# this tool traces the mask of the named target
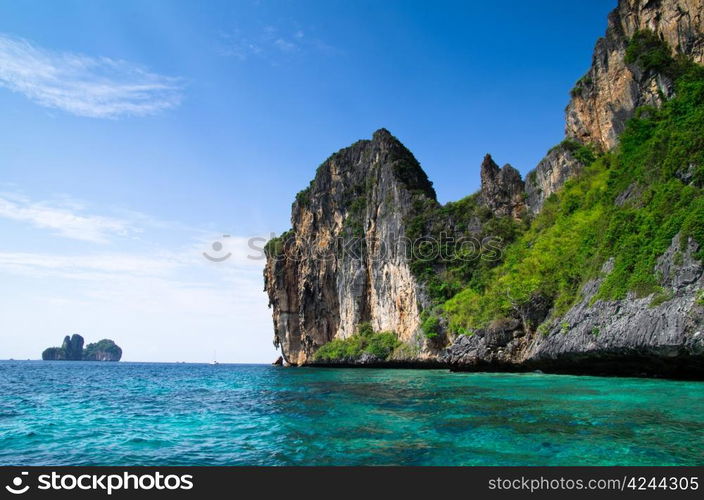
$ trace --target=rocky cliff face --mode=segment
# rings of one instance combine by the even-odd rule
[[[44,350],[42,354],[42,360],[72,360],[74,361],[82,359],[84,340],[82,336],[77,334],[70,336],[66,335],[61,346],[62,347],[51,347]]]
[[[81,335],[73,334],[74,335],[65,337],[61,347],[51,347],[44,350],[42,354],[42,359],[52,361],[120,361],[122,354],[122,349],[109,339],[104,339],[96,343],[89,344],[84,348],[84,339]]]
[[[614,301],[593,300],[603,279],[612,270],[612,260],[605,264],[600,278],[587,283],[582,290],[582,299],[544,333],[531,334],[526,332],[518,320],[509,320],[477,332],[471,336],[461,336],[446,351],[443,359],[452,368],[459,370],[499,369],[514,370],[540,369],[560,372],[633,375],[704,376],[704,307],[700,298],[704,284],[704,269],[701,262],[693,258],[698,248],[695,242],[689,240],[684,252],[680,253],[681,245],[677,235],[669,249],[657,262],[664,291],[661,295],[638,298],[632,295],[626,299]]]
[[[609,15],[606,33],[596,44],[590,69],[576,84],[566,111],[566,127],[567,145],[572,147],[559,146],[550,151],[527,178],[526,189],[528,210],[533,213],[539,212],[545,199],[564,185],[565,181],[577,173],[585,163],[574,154],[574,142],[603,151],[611,150],[617,143],[619,135],[638,107],[645,105],[660,106],[673,92],[672,78],[668,71],[653,64],[645,68],[635,61],[627,62],[628,44],[637,33],[647,30],[666,43],[676,55],[684,55],[699,63],[704,63],[704,0],[619,0],[617,8]]]
[[[67,360],[81,360],[82,356],[84,341],[83,337],[77,334],[73,334],[75,335],[65,337],[61,348],[64,352]]]
[[[120,361],[122,354],[122,349],[113,341],[109,339],[103,339],[96,343],[91,343],[86,346],[83,352],[82,359],[85,361]]]
[[[420,308],[426,300],[408,265],[404,220],[413,212],[414,202],[437,204],[432,186],[413,155],[387,131],[383,129],[376,132],[371,140],[360,141],[334,154],[320,166],[310,186],[298,195],[292,209],[292,230],[267,246],[268,259],[265,270],[265,285],[273,312],[276,345],[280,347],[288,364],[305,364],[320,346],[335,338],[349,338],[360,324],[369,322],[376,331],[393,330],[402,341],[411,342],[418,331]]]
[[[584,165],[582,161],[578,160],[570,149],[562,144],[551,150],[541,161],[533,171],[528,174],[525,185],[525,201],[527,209],[533,214],[537,214],[541,209],[547,197],[562,187],[567,180],[577,174]]]
[[[704,63],[703,0],[621,0],[609,19],[606,36],[597,42],[592,67],[576,86],[567,111],[567,139],[551,150],[524,182],[512,166],[499,167],[488,154],[481,165],[481,191],[460,201],[440,207],[431,184],[411,153],[385,129],[377,131],[371,140],[360,141],[334,154],[320,166],[310,186],[298,195],[292,209],[292,230],[268,243],[265,284],[273,314],[275,341],[288,365],[309,364],[320,347],[336,339],[350,339],[362,323],[370,323],[372,330],[395,332],[401,343],[412,348],[393,356],[393,362],[424,362],[460,370],[500,369],[606,373],[704,376],[704,267],[695,257],[697,245],[691,238],[681,244],[678,236],[656,265],[663,293],[642,298],[632,295],[622,300],[596,300],[599,286],[612,269],[612,260],[605,263],[601,276],[582,287],[581,298],[564,314],[554,315],[550,301],[536,295],[520,314],[494,322],[487,328],[462,334],[451,333],[437,305],[458,292],[457,286],[491,270],[492,264],[477,264],[485,255],[478,251],[475,264],[419,259],[414,244],[421,238],[444,236],[475,238],[479,249],[492,234],[510,235],[541,210],[545,200],[590,163],[598,152],[612,149],[636,108],[644,104],[659,106],[672,95],[674,87],[669,70],[639,62],[627,63],[629,47],[642,30],[650,30],[643,43],[657,44],[665,41],[675,52]],[[618,206],[639,195],[636,182],[615,200]],[[362,357],[353,363],[366,364]]]
[[[481,180],[481,200],[497,217],[510,216],[514,218],[520,218],[525,209],[524,183],[519,172],[508,163],[501,168],[494,162],[491,156],[487,154],[482,163],[480,172]]]
[[[659,106],[664,98],[672,94],[672,83],[669,77],[655,68],[644,71],[636,65],[626,63],[626,53],[629,41],[638,31],[649,30],[654,33],[678,54],[682,54],[692,58],[699,63],[704,62],[704,0],[620,0],[617,7],[609,16],[606,35],[596,43],[591,68],[573,89],[573,97],[567,109],[566,134],[585,144],[594,144],[603,150],[609,150],[617,144],[619,135],[637,107],[646,104]]]

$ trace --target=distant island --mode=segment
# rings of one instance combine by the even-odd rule
[[[50,347],[44,350],[42,354],[42,360],[49,360],[86,361],[120,361],[122,354],[122,350],[113,340],[107,339],[100,340],[96,343],[90,343],[84,348],[84,339],[81,335],[76,334],[65,337],[61,347]]]

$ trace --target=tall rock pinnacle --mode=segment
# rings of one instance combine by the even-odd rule
[[[501,168],[492,159],[491,155],[487,154],[484,159],[481,166],[481,198],[484,203],[495,214],[499,216],[511,216],[518,219],[524,211],[524,183],[519,172],[508,163]]]

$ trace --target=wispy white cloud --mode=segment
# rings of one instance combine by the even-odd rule
[[[228,34],[221,34],[222,41],[218,46],[218,53],[225,57],[233,57],[242,61],[246,60],[253,56],[261,56],[264,52],[263,46],[251,39],[238,37]]]
[[[64,255],[47,252],[0,252],[0,276],[17,275],[41,280],[45,284],[58,284],[72,290],[84,300],[88,297],[126,305],[138,309],[148,308],[155,311],[174,310],[176,303],[180,309],[218,314],[229,314],[236,305],[239,311],[244,312],[253,305],[261,307],[266,305],[262,291],[261,276],[263,262],[252,260],[246,257],[246,238],[236,238],[231,258],[221,263],[215,264],[205,259],[197,246],[189,246],[176,251],[165,251],[149,253],[120,252],[91,253]]]
[[[57,235],[72,239],[96,243],[106,243],[115,235],[123,236],[139,230],[127,220],[99,215],[85,215],[80,212],[80,206],[75,204],[69,206],[52,204],[45,202],[33,202],[23,197],[4,195],[0,194],[0,217],[21,222],[25,222],[39,228],[48,229]]]
[[[131,62],[103,57],[94,57],[68,52],[59,52],[39,47],[26,39],[0,34],[0,86],[21,94],[44,107],[60,109],[75,115],[98,118],[112,118],[128,115],[139,116],[150,115],[179,105],[182,99],[182,85],[180,79],[157,74]]]
[[[316,52],[327,54],[331,54],[336,51],[332,46],[317,38],[308,36],[302,29],[290,30],[271,25],[267,25],[257,31],[246,33],[239,29],[220,34],[220,42],[218,50],[221,55],[228,57],[233,57],[243,61],[253,58],[261,58],[275,61],[277,57],[289,56],[297,53]]]
[[[143,213],[113,208],[96,214],[94,207],[68,195],[54,195],[47,201],[40,201],[16,191],[0,193],[0,217],[19,221],[46,230],[56,238],[66,237],[86,241],[70,245],[52,245],[51,237],[40,247],[17,238],[0,248],[0,299],[6,308],[0,318],[0,331],[13,332],[14,342],[0,346],[0,358],[36,358],[38,346],[50,345],[67,333],[78,332],[91,339],[114,338],[123,348],[130,360],[171,361],[176,360],[209,361],[216,349],[220,361],[263,362],[275,357],[271,342],[271,319],[266,295],[263,291],[261,250],[266,237],[254,240],[244,235],[225,235],[159,219]],[[4,224],[0,231],[14,231],[13,224]],[[106,241],[111,245],[97,247],[90,243]],[[228,257],[220,262],[209,261],[208,257]],[[196,335],[199,342],[190,342]]]
[[[290,40],[283,38],[276,38],[273,43],[280,51],[288,53],[297,51],[299,48],[298,44]]]
[[[210,361],[216,348],[220,361],[260,362],[275,358],[271,342],[271,319],[262,285],[262,263],[242,262],[233,251],[232,259],[220,264],[209,262],[193,248],[188,247],[178,251],[157,253],[119,252],[60,255],[49,252],[0,252],[0,295],[6,307],[0,321],[1,331],[14,332],[14,342],[0,346],[0,358],[35,358],[40,351],[39,346],[46,346],[70,332],[79,332],[91,339],[114,338],[125,351],[127,359],[147,361]]]
[[[65,277],[85,281],[100,281],[104,280],[113,273],[117,274],[137,276],[161,276],[183,265],[184,260],[173,255],[163,254],[148,256],[120,253],[85,254],[81,255],[63,255],[47,253],[25,252],[0,252],[0,270],[14,273],[44,277],[52,276],[57,277]]]

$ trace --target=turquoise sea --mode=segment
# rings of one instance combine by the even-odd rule
[[[523,374],[463,374],[437,370],[403,370],[280,368],[262,365],[225,365],[0,361],[0,464],[23,465],[545,465],[704,465],[704,382]]]

